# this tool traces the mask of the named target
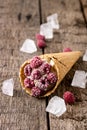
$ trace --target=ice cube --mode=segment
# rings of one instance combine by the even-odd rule
[[[45,36],[46,39],[52,39],[53,37],[53,32],[52,25],[49,23],[43,23],[45,24],[41,24],[40,29],[40,34]]]
[[[86,80],[87,78],[87,71],[86,73]]]
[[[49,112],[59,117],[60,116],[66,111],[66,108],[65,101],[61,98],[57,96],[53,96],[55,97],[51,98],[49,102],[47,107],[46,108],[46,112]]]
[[[54,14],[53,14],[47,17],[47,22],[50,23],[53,29],[59,29],[58,14],[56,13]]]
[[[75,87],[85,88],[86,86],[86,72],[85,71],[77,70],[74,75],[71,85]]]
[[[2,88],[2,92],[7,95],[12,96],[13,96],[13,92],[14,82],[12,78],[11,79],[5,80],[3,83]]]
[[[37,49],[34,41],[30,39],[26,39],[23,44],[21,48],[20,47],[20,51],[28,53],[33,53],[37,51]]]
[[[87,50],[86,50],[84,55],[83,56],[83,61],[87,61]]]

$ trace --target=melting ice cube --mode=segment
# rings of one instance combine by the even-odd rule
[[[51,99],[49,102],[47,107],[46,108],[46,112],[49,112],[59,117],[60,116],[66,111],[66,107],[65,102],[62,98],[55,96],[52,98]]]
[[[85,71],[77,70],[74,75],[71,85],[75,87],[85,88],[86,86],[86,72]]]
[[[45,36],[46,39],[52,39],[53,37],[53,31],[52,27],[50,23],[44,23],[46,24],[41,24],[40,29],[40,34]]]
[[[86,50],[84,55],[83,56],[83,61],[87,61],[87,50]]]
[[[14,82],[12,78],[7,80],[6,80],[3,82],[2,91],[4,94],[11,96],[13,96],[13,92]]]
[[[58,16],[58,14],[56,13],[54,14],[53,14],[47,17],[47,22],[50,23],[53,29],[59,29]]]
[[[30,39],[26,39],[23,44],[20,50],[21,51],[28,53],[33,53],[37,51],[37,49],[34,41]]]

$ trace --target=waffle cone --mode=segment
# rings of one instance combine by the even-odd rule
[[[55,69],[58,79],[55,86],[50,90],[48,91],[43,95],[40,97],[45,97],[50,95],[51,94],[56,90],[58,86],[65,76],[69,71],[75,63],[79,58],[80,57],[82,53],[80,51],[76,51],[74,52],[56,53],[47,54],[39,56],[42,57],[40,58],[47,60],[49,63],[51,59],[52,60],[54,61],[53,72]],[[28,60],[24,62],[20,68],[20,71],[19,76],[21,84],[23,88],[29,95],[33,95],[31,94],[31,90],[29,88],[25,88],[24,85],[24,81],[25,77],[24,72],[24,67],[31,62],[29,61],[31,60]]]

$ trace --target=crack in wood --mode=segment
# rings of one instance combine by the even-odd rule
[[[77,122],[85,120],[87,118],[84,116],[82,117],[76,117],[78,118],[70,117],[63,117],[65,118],[61,117],[59,118],[63,120],[68,119],[76,121],[79,121]]]
[[[50,130],[50,122],[49,113],[47,111],[46,115],[47,119],[47,124],[48,130]],[[48,104],[48,97],[46,97],[46,107]]]
[[[81,11],[83,16],[86,28],[87,28],[87,22],[84,10],[82,3],[82,2],[83,1],[79,0],[80,4]]]
[[[0,65],[0,68],[3,68],[7,66],[7,64],[3,64],[5,65]]]
[[[42,23],[42,11],[41,4],[41,0],[38,0],[39,8],[40,21],[40,26]],[[47,111],[46,115],[47,123],[47,129],[50,130],[50,123],[49,118],[50,120],[49,115],[49,113]],[[45,51],[44,47],[43,49],[42,47],[42,53],[44,56]],[[48,97],[46,97],[46,107],[48,104]]]
[[[14,49],[11,49],[11,54],[13,57],[13,53]]]
[[[32,16],[33,15],[30,14],[26,15],[27,22],[28,21],[31,19]]]
[[[40,24],[42,24],[42,13],[41,4],[41,0],[38,0],[39,6],[39,10],[40,20]]]
[[[20,12],[18,15],[18,20],[21,21],[22,15]]]

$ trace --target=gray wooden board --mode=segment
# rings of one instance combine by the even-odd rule
[[[47,16],[52,15],[50,14],[56,13],[58,14],[59,24],[60,24],[60,28],[63,28],[68,26],[72,26],[79,25],[77,26],[81,25],[84,26],[84,19],[83,19],[81,11],[80,6],[79,0],[75,1],[77,0],[68,1],[70,0],[64,0],[66,1],[61,0],[57,1],[58,0],[51,1],[53,0],[48,1],[50,0],[46,0],[42,1],[44,0],[41,1],[42,5],[41,3],[42,7],[42,21],[43,23],[47,21],[46,20]]]
[[[45,109],[46,105],[45,99],[38,100],[38,99],[31,97],[24,92],[21,88],[19,81],[19,69],[21,64],[27,59],[32,57],[36,55],[42,54],[42,52],[39,48],[37,53],[32,54],[28,54],[20,52],[20,48],[26,38],[29,38],[35,40],[35,35],[39,30],[39,25],[40,21],[38,0],[34,1],[27,0],[23,2],[23,0],[5,0],[7,1],[0,0],[0,76],[1,74],[0,81],[0,104],[1,102],[0,109],[0,130],[43,130],[47,130],[47,121]],[[60,52],[66,47],[70,47],[73,51],[76,50],[81,50],[83,53],[87,47],[87,31],[85,27],[84,21],[81,10],[79,0],[74,0],[70,1],[68,0],[62,1],[64,0],[56,1],[58,0],[51,1],[45,0],[41,0],[42,18],[43,23],[46,22],[46,17],[49,15],[57,12],[59,16],[60,29],[55,31],[54,32],[54,37],[51,41],[46,41],[47,45],[45,49],[45,53]],[[60,129],[67,130],[67,129],[74,130],[87,130],[87,93],[86,89],[80,89],[71,87],[71,83],[74,73],[76,69],[83,70],[87,71],[87,63],[82,61],[81,57],[80,60],[75,64],[71,70],[66,76],[59,86],[55,93],[50,96],[49,99],[55,95],[62,97],[64,92],[68,90],[72,91],[77,99],[75,105],[67,105],[67,112],[59,118],[54,116],[51,113],[49,116],[50,126],[50,130],[62,130]],[[14,89],[14,96],[10,97],[3,94],[1,90],[2,82],[6,79],[13,78],[15,82]],[[27,16],[32,13],[32,17],[28,21]],[[18,16],[20,17],[21,12],[21,20],[18,20]]]
[[[63,0],[59,1],[55,0],[55,1],[50,0],[46,0],[42,1],[42,19],[43,23],[46,22],[46,17],[49,15],[57,12],[59,16],[60,28],[59,30],[54,31],[54,36],[52,40],[48,41],[48,40],[46,41],[47,45],[47,46],[45,49],[45,53],[61,52],[64,48],[69,47],[74,51],[79,50],[83,52],[84,53],[87,48],[87,28],[86,30],[84,19],[81,12],[79,0],[75,1],[77,0],[67,1],[69,0],[61,1]],[[60,117],[59,118],[51,114],[49,114],[49,116],[50,130],[62,130],[60,129],[67,130],[86,130],[87,128],[87,89],[83,89],[72,87],[71,84],[73,77],[74,74],[77,69],[86,71],[87,73],[87,63],[82,61],[82,56],[78,61],[72,68],[70,71],[65,77],[61,83],[58,87],[58,88],[55,92],[55,93],[50,96],[49,99],[53,97],[54,95],[58,95],[58,96],[63,98],[63,94],[65,91],[69,91],[73,92],[76,98],[76,101],[74,105],[67,105],[67,111]],[[68,7],[66,8],[62,7],[64,6]]]
[[[47,130],[47,122],[45,108],[46,108],[46,104],[45,99],[37,99],[30,96],[23,91],[20,84],[19,79],[19,69],[22,63],[26,60],[33,57],[34,55],[38,55],[42,54],[42,52],[39,48],[38,51],[32,54],[31,54],[20,52],[20,49],[24,41],[28,38],[29,38],[35,41],[35,35],[38,31],[39,32],[38,22],[37,21],[37,26],[35,29],[34,27],[28,28],[22,24],[18,25],[15,24],[11,29],[11,27],[10,25],[6,26],[3,25],[5,24],[0,24],[1,28],[2,27],[0,31],[0,130],[43,130]],[[1,90],[3,80],[13,78],[14,80],[14,95],[13,97],[9,97],[9,96],[3,94]]]
[[[39,11],[39,7],[38,0],[18,0],[14,1],[10,0],[6,0],[4,1],[0,0],[0,24],[4,26],[8,26],[8,25],[12,27],[18,24],[18,25],[21,24],[25,26],[31,27],[32,26],[37,27],[35,26],[39,26],[40,22]]]
[[[37,53],[31,54],[20,52],[20,49],[24,41],[28,38],[35,40],[35,34],[39,32],[39,25],[40,23],[38,1],[25,1],[22,4],[22,0],[19,1],[7,0],[5,1],[0,1],[0,50],[0,76],[1,74],[0,83],[0,130],[7,130],[5,129],[12,130],[34,130],[38,129],[39,130],[43,129],[46,130],[47,128],[46,116],[45,109],[46,105],[45,103],[45,99],[41,100],[36,99],[31,97],[24,92],[21,88],[21,86],[19,80],[19,69],[22,63],[26,60],[33,57],[34,55],[38,55],[43,53],[42,52],[39,48]],[[2,84],[3,81],[10,78],[14,78],[14,96],[12,97],[7,96],[3,94],[1,90]],[[21,20],[18,20],[18,16],[21,12]],[[28,21],[27,17],[28,15],[32,15],[30,19]],[[35,29],[33,28],[36,27]]]
[[[81,27],[81,28],[74,26],[76,27],[70,27],[69,25],[69,27],[62,29],[57,30],[56,34],[55,32],[54,35],[53,39],[49,40],[51,41],[46,41],[47,47],[45,49],[45,53],[59,52],[63,51],[64,48],[69,47],[74,51],[78,51],[79,50],[85,52],[85,51],[87,47],[87,29],[85,27]]]
[[[38,129],[38,130],[43,128],[45,130],[47,129],[46,120],[45,105],[45,99],[41,100],[39,100],[35,98],[31,97],[24,92],[21,88],[21,86],[19,82],[19,69],[22,63],[26,60],[32,57],[33,55],[22,53],[24,52],[20,52],[19,48],[19,44],[23,45],[22,44],[23,41],[18,43],[19,38],[21,40],[23,39],[24,41],[26,37],[27,39],[27,35],[28,37],[29,35],[32,40],[34,37],[33,33],[34,34],[37,30],[32,29],[34,30],[25,31],[25,35],[24,37],[21,33],[20,35],[20,38],[16,37],[18,38],[15,37],[14,41],[11,46],[10,40],[6,42],[8,43],[5,44],[4,42],[5,47],[0,52],[4,56],[0,57],[0,66],[1,64],[0,71],[0,76],[1,74],[0,83],[0,107],[1,111],[0,114],[1,130],[9,129],[10,130],[20,130],[18,129],[25,130],[34,130]],[[12,97],[7,96],[3,94],[2,94],[1,90],[2,82],[7,79],[10,79],[8,78],[13,78],[15,83],[14,86],[14,96]],[[8,53],[12,50],[10,49],[14,49],[15,51],[15,47],[17,47],[18,45],[18,48],[16,48],[16,53],[12,53],[14,54],[12,56],[11,53]],[[41,54],[41,52],[39,51],[34,54],[35,55]],[[6,54],[9,55],[6,58]],[[1,45],[2,45],[1,41],[0,44]],[[4,52],[7,53],[5,54],[4,54]],[[5,48],[7,47],[8,49]],[[19,31],[21,32],[21,30]]]
[[[82,4],[85,17],[86,21],[87,24],[87,0],[81,0],[81,4]]]

